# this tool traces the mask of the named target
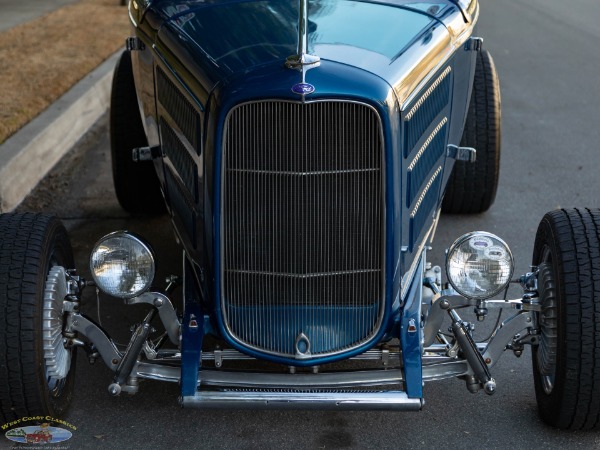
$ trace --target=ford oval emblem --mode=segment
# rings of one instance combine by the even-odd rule
[[[292,92],[293,92],[300,95],[304,95],[313,93],[315,91],[315,87],[313,85],[306,83],[298,83],[292,87]]]

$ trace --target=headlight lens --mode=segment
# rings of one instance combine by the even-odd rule
[[[486,299],[494,296],[503,290],[510,282],[513,273],[514,263],[512,254],[509,248],[503,240],[493,234],[484,232],[473,232],[462,236],[455,241],[450,248],[447,255],[446,268],[448,280],[457,292],[466,297],[477,299]]]
[[[153,281],[155,274],[155,264],[153,252],[149,246],[136,236],[124,231],[118,231],[105,236],[95,245],[90,258],[90,267],[93,278],[99,289],[110,295],[121,298],[131,298],[139,295],[147,290]]]

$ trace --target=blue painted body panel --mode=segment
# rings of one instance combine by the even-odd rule
[[[198,381],[198,373],[200,366],[205,320],[202,312],[201,299],[194,285],[195,278],[191,264],[186,260],[184,263],[184,279],[185,301],[181,335],[181,396],[187,396],[194,395],[197,389]]]
[[[195,270],[204,274],[206,282],[203,286],[205,309],[215,312],[214,324],[231,346],[254,356],[289,365],[309,366],[327,363],[361,353],[382,340],[400,336],[407,379],[407,391],[412,398],[422,396],[421,378],[420,317],[423,260],[421,251],[433,225],[452,164],[444,155],[447,144],[459,144],[470,94],[474,63],[473,53],[453,46],[444,19],[459,11],[452,1],[425,1],[395,0],[376,2],[326,0],[311,2],[309,14],[309,51],[322,57],[320,66],[307,71],[303,80],[301,72],[284,67],[286,57],[295,53],[297,42],[297,1],[207,0],[201,3],[191,1],[155,0],[142,3],[140,9],[132,13],[132,18],[147,47],[136,63],[140,78],[149,78],[149,73],[160,71],[181,90],[183,101],[188,102],[201,119],[197,149],[183,145],[197,168],[198,196],[190,205],[191,219],[171,202],[175,226]],[[226,115],[235,106],[245,102],[267,99],[302,101],[302,97],[292,91],[292,87],[302,82],[310,83],[316,90],[303,98],[307,101],[335,99],[365,103],[376,109],[382,121],[385,146],[385,310],[383,323],[377,334],[362,346],[334,356],[301,360],[271,356],[238,344],[224,327],[220,308],[221,142]],[[450,70],[443,81],[448,97],[428,108],[427,120],[412,140],[407,140],[414,125],[409,124],[408,113],[445,70]],[[185,131],[176,118],[164,113],[164,106],[159,102],[143,102],[146,129],[149,136],[160,136],[159,116],[163,116],[182,141],[186,142]],[[192,364],[200,351],[202,339],[184,327],[184,365]],[[159,170],[168,200],[173,189],[163,173],[175,171],[177,180],[182,181],[176,164],[167,156]],[[446,122],[435,139],[435,150],[420,160],[419,152],[445,118]],[[186,393],[190,391],[193,368],[184,369]],[[185,320],[192,314],[201,314],[196,303],[186,305]],[[150,86],[137,83],[138,96],[149,95]],[[409,322],[418,328],[409,332]],[[350,310],[339,314],[351,316]]]
[[[419,256],[420,260],[417,274],[413,280],[403,308],[401,314],[400,341],[401,345],[406,383],[405,389],[409,397],[414,398],[420,398],[423,396],[422,389],[422,343],[421,316],[422,283],[425,260],[424,256]]]

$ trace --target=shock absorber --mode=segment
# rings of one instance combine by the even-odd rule
[[[113,395],[118,395],[123,388],[122,385],[126,382],[132,371],[142,350],[143,346],[147,339],[151,331],[150,323],[156,313],[156,309],[152,309],[147,315],[141,324],[137,326],[126,349],[122,359],[116,369],[113,382],[109,387],[109,392]]]
[[[452,321],[452,331],[463,354],[478,380],[483,386],[485,392],[489,395],[495,394],[496,384],[490,373],[489,369],[477,347],[471,335],[456,311],[450,307],[450,303],[447,300],[443,299],[440,307],[447,310]]]

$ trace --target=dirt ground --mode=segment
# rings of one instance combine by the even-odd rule
[[[76,83],[122,46],[128,34],[129,26],[127,9],[116,0],[81,0],[76,3],[61,8],[37,19],[15,27],[0,33],[0,144],[41,112]]]

